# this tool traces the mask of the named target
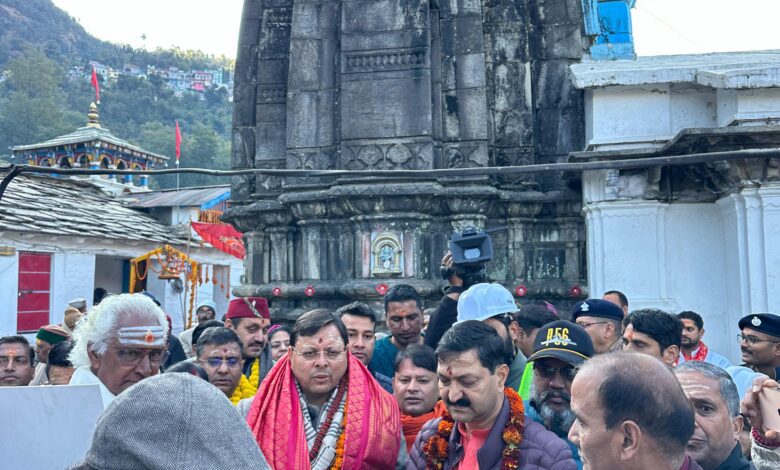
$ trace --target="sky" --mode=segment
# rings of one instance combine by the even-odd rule
[[[211,54],[235,57],[243,0],[81,0],[52,0],[55,4],[77,19],[88,32],[101,39],[148,49],[177,46],[186,49],[198,49]],[[638,0],[632,13],[636,51],[639,56],[751,50],[780,49],[780,34],[775,33],[780,15],[780,0]]]

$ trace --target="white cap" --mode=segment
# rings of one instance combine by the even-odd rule
[[[457,310],[458,314],[456,323],[468,320],[472,320],[483,321],[498,315],[516,312],[518,309],[511,292],[501,285],[496,283],[491,284],[487,283],[481,283],[472,286],[460,295],[458,301]]]

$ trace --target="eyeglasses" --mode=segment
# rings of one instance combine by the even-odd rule
[[[736,336],[740,342],[744,341],[748,346],[753,346],[757,343],[764,342],[772,343],[776,343],[780,342],[780,341],[767,340],[761,339],[752,335],[746,336],[740,333]]]
[[[344,349],[340,350],[336,350],[326,349],[321,351],[312,349],[312,350],[299,351],[293,346],[290,348],[297,353],[304,361],[308,362],[312,362],[318,359],[321,353],[324,354],[325,359],[330,362],[334,362],[338,360],[342,357],[346,350]]]
[[[215,369],[219,369],[224,362],[230,370],[231,369],[242,366],[243,362],[240,358],[233,357],[225,358],[211,357],[204,362],[211,368]]]
[[[28,356],[0,356],[0,367],[4,367],[8,366],[11,361],[13,360],[14,365],[18,367],[25,366],[31,363]]]
[[[136,366],[142,362],[147,356],[151,365],[157,367],[166,361],[169,356],[168,350],[152,349],[125,349],[114,347],[118,352],[119,358],[122,365],[129,366]]]
[[[583,323],[579,323],[578,321],[577,325],[581,326],[583,329],[587,329],[591,326],[599,324],[605,324],[610,322],[601,322]]]
[[[534,363],[533,367],[536,372],[541,376],[546,379],[551,379],[555,377],[556,373],[560,372],[563,379],[570,382],[575,378],[577,371],[575,367],[570,365],[559,368],[553,367],[545,367],[538,363]]]

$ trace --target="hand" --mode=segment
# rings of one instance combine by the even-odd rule
[[[442,259],[441,263],[441,267],[447,269],[452,267],[454,263],[453,262],[452,255],[451,251],[448,250]],[[458,275],[454,273],[448,278],[448,282],[449,282],[451,286],[463,286],[464,282]]]
[[[764,427],[759,398],[760,393],[764,387],[778,387],[780,384],[764,375],[754,378],[752,387],[746,393],[744,398],[741,403],[741,412],[749,417],[752,427],[763,437],[769,440],[776,441],[780,441],[780,432],[774,430],[770,430]]]

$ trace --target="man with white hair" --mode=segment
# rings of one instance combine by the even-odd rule
[[[163,312],[152,300],[142,294],[123,294],[107,297],[84,318],[79,322],[73,335],[74,347],[69,359],[76,368],[69,385],[97,384],[100,388],[104,409],[108,406],[115,397],[134,384],[159,373],[160,365],[164,363],[168,355],[166,338],[167,321]]]

